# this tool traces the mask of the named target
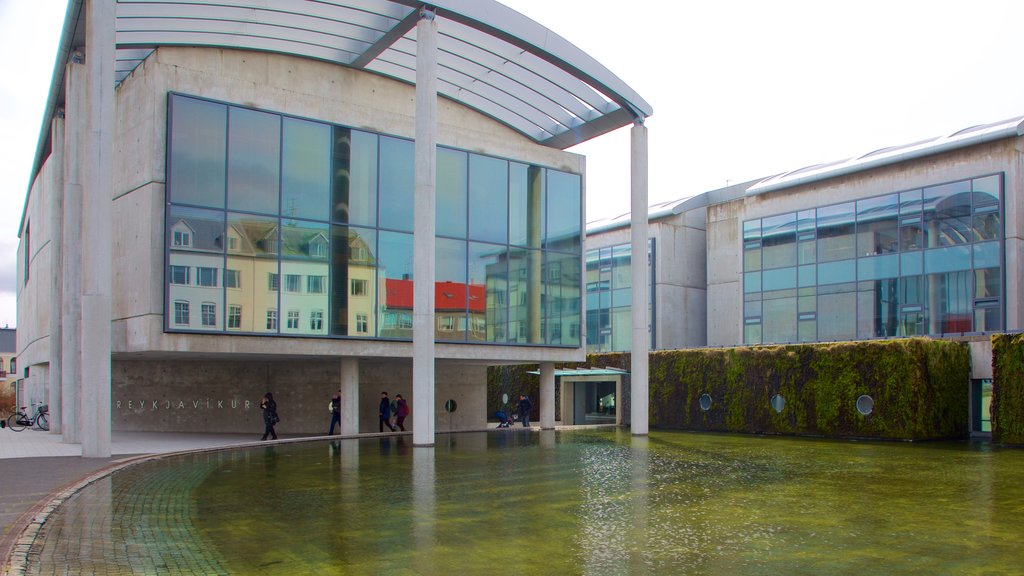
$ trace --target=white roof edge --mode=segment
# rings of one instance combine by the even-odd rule
[[[746,195],[753,195],[776,191],[847,175],[901,162],[925,157],[1002,139],[1024,135],[1024,117],[1016,117],[977,131],[966,128],[958,131],[949,136],[936,138],[908,148],[898,148],[890,152],[868,157],[871,153],[853,158],[839,164],[824,167],[818,170],[811,170],[796,177],[786,178],[790,172],[764,179],[746,190]]]
[[[495,0],[438,0],[427,2],[420,2],[413,0],[391,0],[411,7],[432,6],[442,11],[443,16],[481,30],[534,53],[554,65],[601,88],[607,97],[630,111],[636,118],[643,119],[653,114],[653,108],[631,88],[597,60],[548,28],[513,9]],[[529,50],[530,46],[538,48],[540,52]]]

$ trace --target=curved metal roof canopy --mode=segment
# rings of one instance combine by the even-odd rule
[[[158,46],[208,46],[272,52],[306,57],[373,72],[411,84],[415,83],[416,25],[421,8],[435,9],[440,35],[438,45],[438,93],[506,124],[539,144],[564,149],[653,114],[651,106],[604,66],[550,30],[494,0],[441,0],[429,3],[402,0],[116,0],[116,79],[119,83]],[[83,0],[70,0],[33,175],[48,144],[50,119],[63,100],[64,66],[72,51],[85,43]]]

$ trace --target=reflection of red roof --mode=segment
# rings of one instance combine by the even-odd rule
[[[435,310],[466,310],[467,285],[450,282],[436,282],[435,287]],[[386,280],[386,306],[390,309],[413,309],[413,280],[390,279]],[[481,285],[468,285],[469,301],[468,309],[472,312],[484,312],[486,307],[485,286]]]

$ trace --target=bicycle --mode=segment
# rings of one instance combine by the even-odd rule
[[[35,426],[44,431],[49,431],[48,414],[48,405],[42,404],[35,411],[30,419],[25,412],[26,407],[21,407],[21,410],[10,416],[7,420],[7,425],[11,430],[20,432],[27,427]]]

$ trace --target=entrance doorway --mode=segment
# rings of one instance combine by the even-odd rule
[[[992,431],[991,422],[991,413],[992,391],[993,390],[992,379],[973,379],[971,382],[971,427],[972,435],[990,435]]]
[[[603,424],[616,424],[617,410],[616,381],[598,381],[594,382],[582,381],[573,382],[574,389],[573,423],[586,425]]]

